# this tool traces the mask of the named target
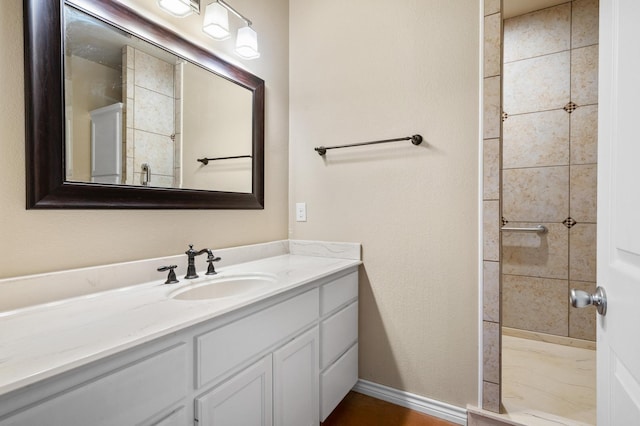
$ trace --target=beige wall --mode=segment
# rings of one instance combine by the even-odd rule
[[[307,202],[308,222],[289,221],[293,238],[362,242],[363,246],[364,273],[360,283],[360,378],[461,406],[477,402],[477,317],[478,189],[479,1],[412,0],[401,3],[380,0],[326,1],[290,0],[290,203]],[[404,136],[420,132],[427,142],[417,148],[407,142],[378,146],[329,151],[324,160],[313,151],[313,147]]]
[[[287,237],[288,123],[288,12],[286,0],[263,2],[239,0],[233,4],[254,20],[254,27],[260,36],[262,58],[252,61],[232,60],[266,80],[266,154],[265,211],[204,211],[40,210],[25,210],[24,142],[25,138],[24,111],[22,4],[21,0],[4,0],[0,17],[0,91],[3,100],[0,104],[0,157],[4,160],[0,172],[0,277],[5,277],[174,254],[184,251],[188,243],[215,248],[282,239]],[[220,43],[205,39],[193,16],[182,22],[192,36],[221,55],[231,58],[232,40]],[[155,0],[136,0],[129,3],[158,12]],[[169,24],[178,21],[166,15]]]
[[[183,187],[199,189],[212,188],[222,191],[252,192],[252,162],[251,158],[212,161],[207,166],[195,161],[203,157],[213,158],[252,154],[252,97],[250,91],[225,79],[214,77],[208,71],[190,64],[185,64],[183,71],[183,94],[182,135],[188,143],[184,144],[182,154],[182,169]]]

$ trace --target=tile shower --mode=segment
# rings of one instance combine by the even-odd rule
[[[596,185],[597,152],[596,148],[598,35],[597,30],[598,0],[577,0],[504,21],[502,195],[502,223],[514,228],[542,224],[548,228],[548,234],[502,233],[502,267],[503,327],[580,339],[595,341],[595,315],[593,308],[577,311],[567,303],[570,287],[595,291]]]
[[[484,132],[483,138],[484,166],[484,253],[483,328],[484,332],[483,409],[499,412],[503,400],[511,390],[505,382],[512,376],[500,368],[506,354],[504,344],[515,336],[593,348],[595,344],[595,314],[592,308],[579,310],[570,307],[567,296],[570,288],[595,291],[597,130],[598,0],[576,0],[502,21],[502,0],[485,0],[484,51]],[[548,228],[547,234],[499,232],[500,226],[527,227],[541,224]]]
[[[140,185],[143,180],[141,171],[143,163],[150,165],[150,186],[172,187],[176,182],[175,174],[180,172],[176,167],[176,159],[179,146],[180,126],[176,124],[176,116],[179,117],[180,101],[179,90],[174,90],[174,86],[179,87],[176,81],[177,66],[152,56],[132,46],[125,46],[122,53],[123,87],[123,97],[126,101],[125,114],[126,132],[125,130],[124,146],[126,185]]]

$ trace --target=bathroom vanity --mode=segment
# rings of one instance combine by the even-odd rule
[[[230,425],[317,425],[324,420],[358,380],[358,272],[360,249],[357,244],[327,246],[321,243],[280,241],[266,251],[276,256],[248,255],[255,260],[226,265],[224,249],[216,252],[223,258],[218,274],[164,285],[164,279],[1,313],[0,330],[3,337],[0,364],[0,425]],[[139,268],[180,259],[141,260]],[[237,250],[228,257],[248,258]],[[0,280],[0,292],[12,283]],[[210,290],[223,283],[223,293]],[[265,245],[259,249],[253,251],[265,253]]]

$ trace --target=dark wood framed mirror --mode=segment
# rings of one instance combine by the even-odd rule
[[[227,62],[116,2],[108,0],[24,0],[26,147],[27,209],[100,209],[107,208],[130,209],[262,209],[264,205],[264,81],[256,76]],[[131,185],[117,183],[85,182],[68,179],[65,149],[66,127],[68,121],[65,116],[65,10],[72,7],[115,28],[119,31],[137,37],[178,57],[249,91],[251,100],[250,137],[251,153],[243,157],[250,157],[250,191],[236,192],[224,190],[190,189],[170,187]]]

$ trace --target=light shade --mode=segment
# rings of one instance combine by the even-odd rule
[[[247,59],[255,59],[260,57],[260,54],[258,50],[257,34],[251,27],[247,26],[238,29],[235,52],[241,57]]]
[[[158,0],[158,4],[160,8],[173,15],[177,17],[185,17],[191,14],[193,11],[190,0]]]
[[[205,10],[203,25],[203,31],[215,39],[220,40],[227,39],[230,35],[229,31],[228,14],[227,9],[217,2],[215,2],[208,5]]]

